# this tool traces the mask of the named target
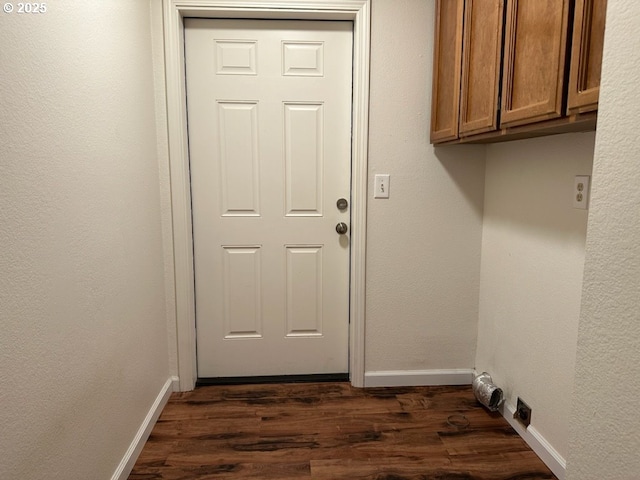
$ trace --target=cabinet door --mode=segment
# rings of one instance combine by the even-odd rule
[[[460,137],[490,131],[497,129],[497,114],[499,98],[499,85],[502,49],[502,45],[504,0],[465,0],[463,47],[460,126]]]
[[[598,103],[601,69],[607,0],[576,0],[571,59],[571,65],[568,94],[568,114],[581,113],[596,110]]]
[[[520,125],[560,117],[562,113],[563,92],[569,7],[569,0],[511,0],[507,4],[501,122],[502,127]]]
[[[431,142],[435,143],[458,139],[461,58],[462,52],[462,27],[464,0],[438,0],[436,6],[436,20],[434,54],[434,66],[432,86]]]

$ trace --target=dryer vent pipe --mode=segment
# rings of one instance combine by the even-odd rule
[[[503,400],[503,391],[493,383],[491,377],[487,372],[484,372],[476,376],[472,384],[474,395],[479,402],[491,411],[497,411]]]

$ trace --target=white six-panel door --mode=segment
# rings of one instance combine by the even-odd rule
[[[185,51],[194,244],[198,377],[215,377],[337,373],[348,372],[349,236],[336,233],[336,223],[349,223],[349,209],[337,209],[336,200],[350,197],[352,26],[350,22],[186,19],[185,23]]]

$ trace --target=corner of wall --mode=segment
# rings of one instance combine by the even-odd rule
[[[167,403],[173,391],[177,391],[175,387],[176,383],[176,377],[170,377],[162,387],[141,424],[129,447],[111,478],[111,480],[127,480],[155,424]]]
[[[478,344],[476,358],[476,367],[491,374],[495,382],[503,389],[507,402],[514,403],[517,396],[523,397],[534,409],[534,428],[562,455],[568,450],[568,440],[571,388],[573,378],[585,250],[587,211],[572,208],[571,193],[575,175],[591,173],[595,137],[593,133],[576,133],[490,145],[487,154],[480,288]]]

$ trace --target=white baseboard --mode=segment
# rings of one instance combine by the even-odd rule
[[[177,378],[172,377],[167,380],[161,389],[124,456],[110,480],[125,480],[127,479],[153,428],[164,407],[168,401]]]
[[[172,383],[172,391],[175,392],[179,392],[180,390],[180,380],[178,376],[171,376],[170,379]]]
[[[406,386],[431,386],[454,385],[469,385],[473,382],[474,369],[435,369],[433,370],[412,370],[390,371],[373,371],[365,372],[365,387],[383,387]]]
[[[549,468],[559,480],[564,480],[566,473],[566,461],[551,445],[535,428],[531,425],[525,429],[518,421],[513,418],[515,407],[505,402],[500,410],[503,416],[514,429]]]
[[[423,386],[456,385],[471,385],[476,374],[473,369],[443,369],[439,370],[369,371],[365,373],[365,387]],[[538,431],[532,425],[525,429],[513,416],[515,409],[512,405],[504,403],[500,410],[505,419],[549,468],[559,480],[564,480],[566,473],[566,461]]]

